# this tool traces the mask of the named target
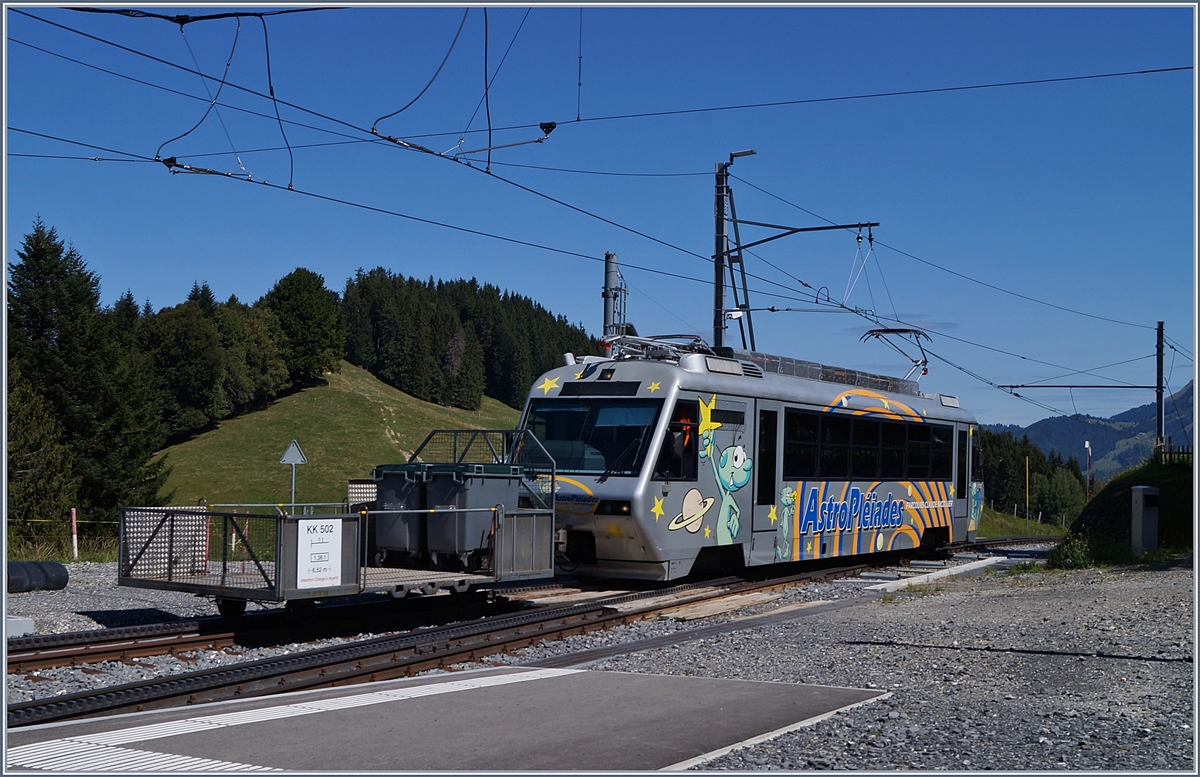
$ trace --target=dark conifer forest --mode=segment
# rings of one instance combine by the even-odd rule
[[[320,274],[301,267],[280,279],[256,301],[218,300],[209,284],[198,279],[183,302],[156,309],[127,289],[112,306],[101,306],[100,277],[88,269],[84,258],[51,227],[37,220],[9,264],[7,394],[8,535],[10,542],[65,531],[72,506],[90,521],[113,527],[118,506],[168,504],[173,495],[163,492],[170,464],[153,454],[232,417],[265,408],[277,397],[317,384],[344,359],[418,399],[469,410],[478,409],[485,394],[519,409],[535,376],[560,362],[564,352],[600,354],[598,340],[529,299],[474,280],[420,281],[380,268],[355,272],[339,295]]]

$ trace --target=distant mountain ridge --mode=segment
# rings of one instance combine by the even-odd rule
[[[1152,452],[1156,428],[1154,401],[1106,418],[1085,415],[1059,416],[1043,419],[1027,427],[1004,424],[984,425],[991,431],[999,433],[1010,432],[1017,438],[1027,435],[1032,443],[1047,454],[1056,449],[1065,459],[1073,456],[1086,468],[1085,441],[1089,441],[1092,449],[1092,472],[1094,478],[1105,479],[1140,463]],[[1193,405],[1193,382],[1189,381],[1182,390],[1164,399],[1164,433],[1175,445],[1194,446]]]

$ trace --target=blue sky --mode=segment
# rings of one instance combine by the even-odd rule
[[[1154,399],[1146,390],[1025,390],[1026,402],[986,383],[1153,384],[1155,321],[1166,321],[1168,385],[1178,391],[1195,373],[1195,70],[1085,80],[629,118],[637,114],[1108,74],[1194,66],[1196,21],[1192,7],[585,8],[560,8],[491,7],[486,22],[492,145],[525,144],[486,152],[451,160],[463,130],[462,151],[486,147],[484,13],[473,7],[442,71],[418,100],[377,129],[440,153],[434,156],[376,140],[364,130],[416,98],[437,71],[464,16],[463,8],[356,8],[268,16],[270,78],[278,98],[324,116],[281,105],[282,133],[271,101],[233,88],[268,91],[263,25],[253,17],[177,23],[28,5],[6,8],[5,258],[9,262],[38,215],[83,254],[110,305],[125,289],[157,308],[180,303],[195,281],[207,281],[218,297],[253,301],[298,265],[315,270],[338,292],[358,268],[445,279],[473,277],[530,297],[599,335],[603,252],[618,253],[631,289],[627,312],[641,333],[690,332],[712,337],[713,167],[735,150],[756,149],[730,169],[739,218],[795,226],[880,221],[866,269],[850,284],[858,247],[851,232],[796,235],[764,245],[746,257],[753,306],[811,307],[812,288],[826,287],[830,299],[926,330],[933,354],[923,390],[958,395],[983,423],[1029,423],[1058,411],[1104,416]],[[760,351],[903,376],[911,363],[880,342],[859,340],[874,324],[853,313],[759,313],[754,317]],[[229,60],[228,83],[202,123],[210,98],[201,77],[133,52],[220,77]],[[172,16],[285,7],[139,7]],[[232,176],[174,174],[153,160],[156,154]],[[538,248],[402,218],[396,213],[534,244]],[[543,144],[537,123],[559,123]]]

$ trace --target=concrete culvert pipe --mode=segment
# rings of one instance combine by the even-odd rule
[[[67,586],[69,579],[68,569],[60,562],[44,561],[33,562],[25,561],[9,561],[7,565],[8,593],[20,593],[38,590],[61,590]]]

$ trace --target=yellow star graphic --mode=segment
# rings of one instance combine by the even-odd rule
[[[810,539],[805,546],[805,552],[811,555],[813,548],[813,543]]]
[[[699,403],[701,419],[699,427],[699,433],[703,434],[709,431],[713,431],[722,426],[721,422],[713,422],[711,419],[711,414],[715,407],[715,393],[707,404],[701,399]]]
[[[660,497],[654,497],[654,505],[651,511],[654,514],[656,523],[664,515],[663,504],[663,499]]]
[[[581,371],[577,373],[574,376],[576,380],[582,379],[583,375],[583,371]]]
[[[955,488],[953,484],[951,484],[948,489],[949,493],[949,494],[953,499],[955,492]]]
[[[883,398],[882,403],[885,410],[890,410],[890,406],[888,400]]]
[[[623,533],[619,525],[615,522],[607,522],[605,525],[605,533],[607,536],[618,537],[622,536]]]
[[[548,377],[544,379],[543,383],[535,387],[544,391],[544,395],[548,394],[549,390],[553,388],[558,388],[558,382],[559,378],[550,378]]]
[[[653,393],[661,388],[659,382],[653,382],[647,388],[648,392]]]
[[[708,525],[704,527],[704,532],[705,538],[707,538],[711,537],[711,529]]]
[[[771,505],[768,516],[773,526],[777,519],[777,509],[776,505]]]

